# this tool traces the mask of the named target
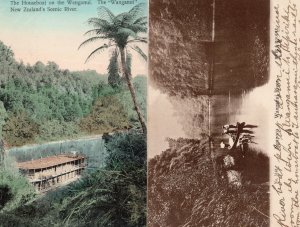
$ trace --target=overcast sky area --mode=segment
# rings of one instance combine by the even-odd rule
[[[100,73],[106,73],[111,51],[107,50],[94,56],[88,63],[85,63],[87,56],[95,49],[105,43],[101,41],[85,46],[78,50],[79,45],[88,37],[82,35],[91,28],[87,23],[88,18],[97,16],[97,10],[100,6],[96,0],[92,0],[92,5],[79,7],[77,12],[10,12],[11,6],[11,1],[1,1],[0,8],[0,25],[1,29],[0,36],[0,40],[12,49],[15,55],[16,60],[26,63],[34,64],[38,61],[45,63],[49,61],[54,61],[59,65],[61,69],[68,69],[72,71],[79,70],[84,70],[88,69],[95,70]],[[139,74],[147,75],[147,64],[143,58],[133,52],[132,74],[135,75]],[[105,6],[111,10],[115,15],[129,10],[134,6],[133,4],[125,5],[118,5],[106,4]],[[147,45],[143,44],[142,49],[147,53]],[[136,0],[136,3],[145,2],[144,0]],[[147,14],[147,6],[144,13]]]

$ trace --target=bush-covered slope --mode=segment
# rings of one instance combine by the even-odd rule
[[[248,226],[269,226],[269,221],[266,215],[269,213],[269,204],[268,185],[249,181],[250,178],[253,179],[261,173],[255,172],[256,176],[251,176],[251,169],[255,169],[258,166],[265,165],[265,171],[268,171],[268,158],[263,155],[258,155],[254,153],[250,154],[248,160],[252,168],[244,169],[242,173],[248,180],[241,188],[235,188],[231,187],[227,184],[227,180],[217,173],[216,176],[213,170],[213,166],[210,154],[208,150],[208,143],[197,140],[181,139],[177,140],[170,140],[170,148],[159,155],[150,160],[148,164],[148,225],[151,227],[157,227],[161,226],[170,227],[202,227],[213,226],[217,227]]]
[[[43,62],[38,62],[33,65],[26,65],[22,62],[17,62],[14,57],[12,50],[0,41],[0,103],[2,102],[0,109],[1,113],[5,114],[5,123],[3,127],[4,137],[10,146],[18,146],[33,143],[59,139],[76,137],[86,134],[104,133],[127,128],[132,127],[137,125],[137,118],[128,89],[124,86],[116,87],[112,87],[108,84],[106,75],[101,75],[92,70],[80,71],[73,72],[61,69],[55,62],[49,62],[45,65]],[[144,112],[146,107],[146,77],[136,77],[133,80],[137,93],[138,100]]]

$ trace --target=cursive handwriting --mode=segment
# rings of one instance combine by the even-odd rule
[[[300,186],[299,177],[299,121],[298,98],[299,82],[298,78],[299,74],[298,67],[298,63],[300,59],[299,35],[298,26],[300,22],[298,15],[299,6],[296,5],[295,0],[289,0],[284,3],[274,4],[273,11],[274,30],[273,32],[274,38],[271,51],[272,60],[272,64],[275,69],[274,82],[274,125],[274,139],[273,146],[272,179],[271,187],[273,194],[273,201],[272,217],[277,226],[288,227],[300,227],[300,217],[299,190]]]

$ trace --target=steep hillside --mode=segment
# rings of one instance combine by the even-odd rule
[[[253,151],[248,155],[245,161],[248,167],[240,169],[244,180],[242,188],[235,188],[228,185],[227,180],[221,173],[220,166],[217,166],[216,172],[213,171],[213,164],[208,147],[208,141],[193,140],[187,139],[181,139],[177,140],[170,140],[170,148],[165,151],[160,155],[155,157],[149,161],[148,168],[148,225],[151,227],[166,226],[173,227],[180,226],[184,227],[217,226],[227,227],[238,226],[269,226],[269,220],[267,216],[269,212],[269,203],[268,184],[265,182],[268,178],[268,158],[262,154],[258,154]],[[266,173],[264,179],[257,177],[262,174],[260,167],[264,166]],[[251,169],[260,169],[260,171],[251,171]]]

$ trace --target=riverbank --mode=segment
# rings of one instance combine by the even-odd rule
[[[261,179],[262,171],[268,173],[268,157],[260,153],[251,152],[245,161],[247,165],[242,173],[246,180],[241,187],[237,188],[229,186],[227,179],[218,171],[220,166],[214,171],[212,159],[209,149],[208,140],[201,140],[183,139],[173,140],[169,148],[153,158],[148,163],[148,222],[150,227],[155,226],[222,226],[226,227],[237,226],[248,226],[250,222],[255,226],[264,227],[269,226],[269,219],[262,214],[268,215],[269,211],[269,189],[267,181],[268,177]],[[264,166],[265,170],[256,171],[262,166]]]
[[[22,146],[17,146],[11,147],[7,150],[8,152],[12,149],[21,148],[27,148],[34,147],[40,145],[46,145],[59,143],[63,143],[73,141],[88,140],[101,139],[103,135],[104,134],[99,134],[97,135],[87,135],[75,138],[68,138],[61,140],[55,140],[47,142],[35,143],[29,144]]]

